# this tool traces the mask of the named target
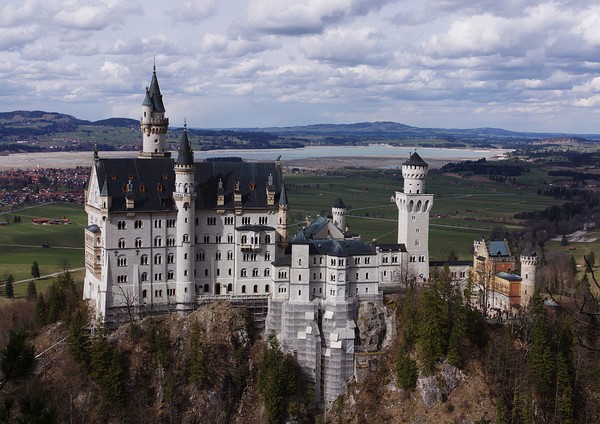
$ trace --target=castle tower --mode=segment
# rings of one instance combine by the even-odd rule
[[[521,306],[527,307],[532,296],[536,288],[536,280],[535,275],[538,262],[538,258],[534,252],[530,255],[520,255],[521,273],[520,302]]]
[[[179,146],[177,159],[174,166],[175,176],[175,188],[173,196],[178,212],[176,226],[176,245],[177,255],[176,288],[177,310],[193,310],[195,301],[194,272],[194,256],[195,233],[194,229],[195,221],[195,202],[196,196],[194,183],[195,175],[194,155],[188,138],[186,126],[184,124],[184,132]]]
[[[408,255],[408,277],[414,277],[419,282],[426,282],[429,276],[429,256],[428,245],[429,223],[429,213],[433,204],[433,195],[425,193],[425,180],[428,170],[428,165],[415,151],[402,166],[402,173],[404,180],[404,192],[396,192],[395,201],[399,211],[398,224],[398,243],[405,245]]]
[[[280,195],[279,197],[278,218],[276,230],[277,232],[277,238],[276,242],[279,253],[283,253],[287,245],[287,234],[288,220],[289,204],[288,204],[285,186],[285,184],[282,180]]]
[[[342,231],[346,231],[346,214],[347,210],[346,206],[339,196],[332,206],[332,214],[333,224],[338,227]]]
[[[146,94],[142,106],[141,128],[143,139],[143,148],[139,155],[140,158],[166,157],[170,157],[170,152],[168,152],[166,144],[169,121],[165,116],[165,110],[161,94],[156,75],[156,68],[154,65],[153,74],[150,86],[146,88]]]

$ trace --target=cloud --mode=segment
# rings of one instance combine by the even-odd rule
[[[252,30],[262,33],[284,35],[302,35],[320,33],[329,25],[354,18],[358,16],[363,16],[378,10],[391,0],[308,0],[304,1],[294,0],[250,0],[244,18],[244,26]]]
[[[64,28],[92,31],[98,31],[113,26],[120,26],[128,15],[141,12],[140,5],[134,1],[102,0],[89,5],[77,3],[79,2],[70,1],[63,4],[63,8],[57,11],[53,19],[55,23]]]
[[[251,40],[243,38],[239,36],[232,38],[220,34],[210,33],[206,33],[200,41],[200,49],[202,53],[209,54],[220,57],[238,58],[250,54],[257,53],[275,48],[279,46],[279,42],[273,37],[262,37],[257,40]]]
[[[324,34],[312,36],[304,39],[300,42],[300,49],[308,59],[328,62],[338,64],[352,64],[352,65],[364,63],[373,64],[383,64],[389,61],[391,54],[383,49],[382,42],[383,38],[379,31],[371,27],[362,27],[360,28],[337,28],[327,30]]]
[[[0,28],[0,51],[4,50],[9,51],[17,50],[22,48],[29,43],[37,39],[40,35],[40,28],[36,25],[27,25],[29,26],[17,27]]]
[[[175,6],[174,10],[170,13],[175,22],[189,22],[197,24],[201,23],[201,22],[214,14],[217,10],[217,0],[185,0]]]

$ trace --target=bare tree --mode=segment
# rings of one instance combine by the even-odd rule
[[[133,289],[131,285],[127,285],[127,287],[123,287],[123,285],[119,284],[117,286],[123,300],[122,304],[124,305],[130,323],[134,322],[138,314],[139,299],[137,295]]]

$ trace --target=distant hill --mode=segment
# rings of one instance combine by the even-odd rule
[[[578,143],[599,142],[599,134],[582,134],[515,132],[497,128],[450,129],[442,128],[423,128],[387,121],[345,124],[320,124],[286,127],[214,129],[188,129],[195,149],[239,149],[298,148],[307,145],[361,145],[377,142],[390,142],[402,144],[405,139],[424,147],[500,147],[515,148],[527,146],[534,142],[557,140]],[[22,111],[0,112],[0,151],[43,151],[47,149],[88,150],[97,145],[106,150],[134,150],[139,148],[139,120],[124,118],[111,118],[95,121],[82,120],[70,115],[54,112]],[[169,148],[175,149],[183,128],[172,127],[169,133]]]

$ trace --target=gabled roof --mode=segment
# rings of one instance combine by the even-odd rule
[[[236,186],[241,196],[241,207],[246,208],[268,208],[266,187],[269,183],[269,175],[272,175],[272,180],[275,192],[281,195],[282,177],[274,162],[195,162],[196,208],[217,208],[217,194],[224,195],[224,205],[218,208],[234,208],[234,190]],[[275,205],[279,201],[276,194]],[[221,182],[222,190],[220,188],[219,181]]]
[[[488,245],[489,256],[492,257],[510,256],[510,251],[506,241],[502,240],[503,241],[490,241]]]
[[[282,181],[281,186],[281,188],[279,200],[279,205],[282,206],[288,206],[288,204],[285,186],[285,182]]]
[[[416,166],[421,166],[428,167],[428,164],[417,154],[419,153],[414,152],[407,161],[403,163],[403,165]]]
[[[379,251],[386,252],[407,252],[406,247],[404,243],[384,244],[376,244],[374,243],[376,247]]]
[[[328,223],[329,222],[327,218],[321,216],[317,216],[311,223],[308,227],[304,229],[304,234],[310,237],[320,232]]]
[[[117,158],[113,159],[99,159],[94,161],[95,174],[102,195],[111,197],[111,203],[110,212],[127,211],[126,198],[134,198],[134,209],[140,211],[162,211],[175,210],[173,199],[174,178],[173,161],[169,158],[142,159],[138,158]]]

